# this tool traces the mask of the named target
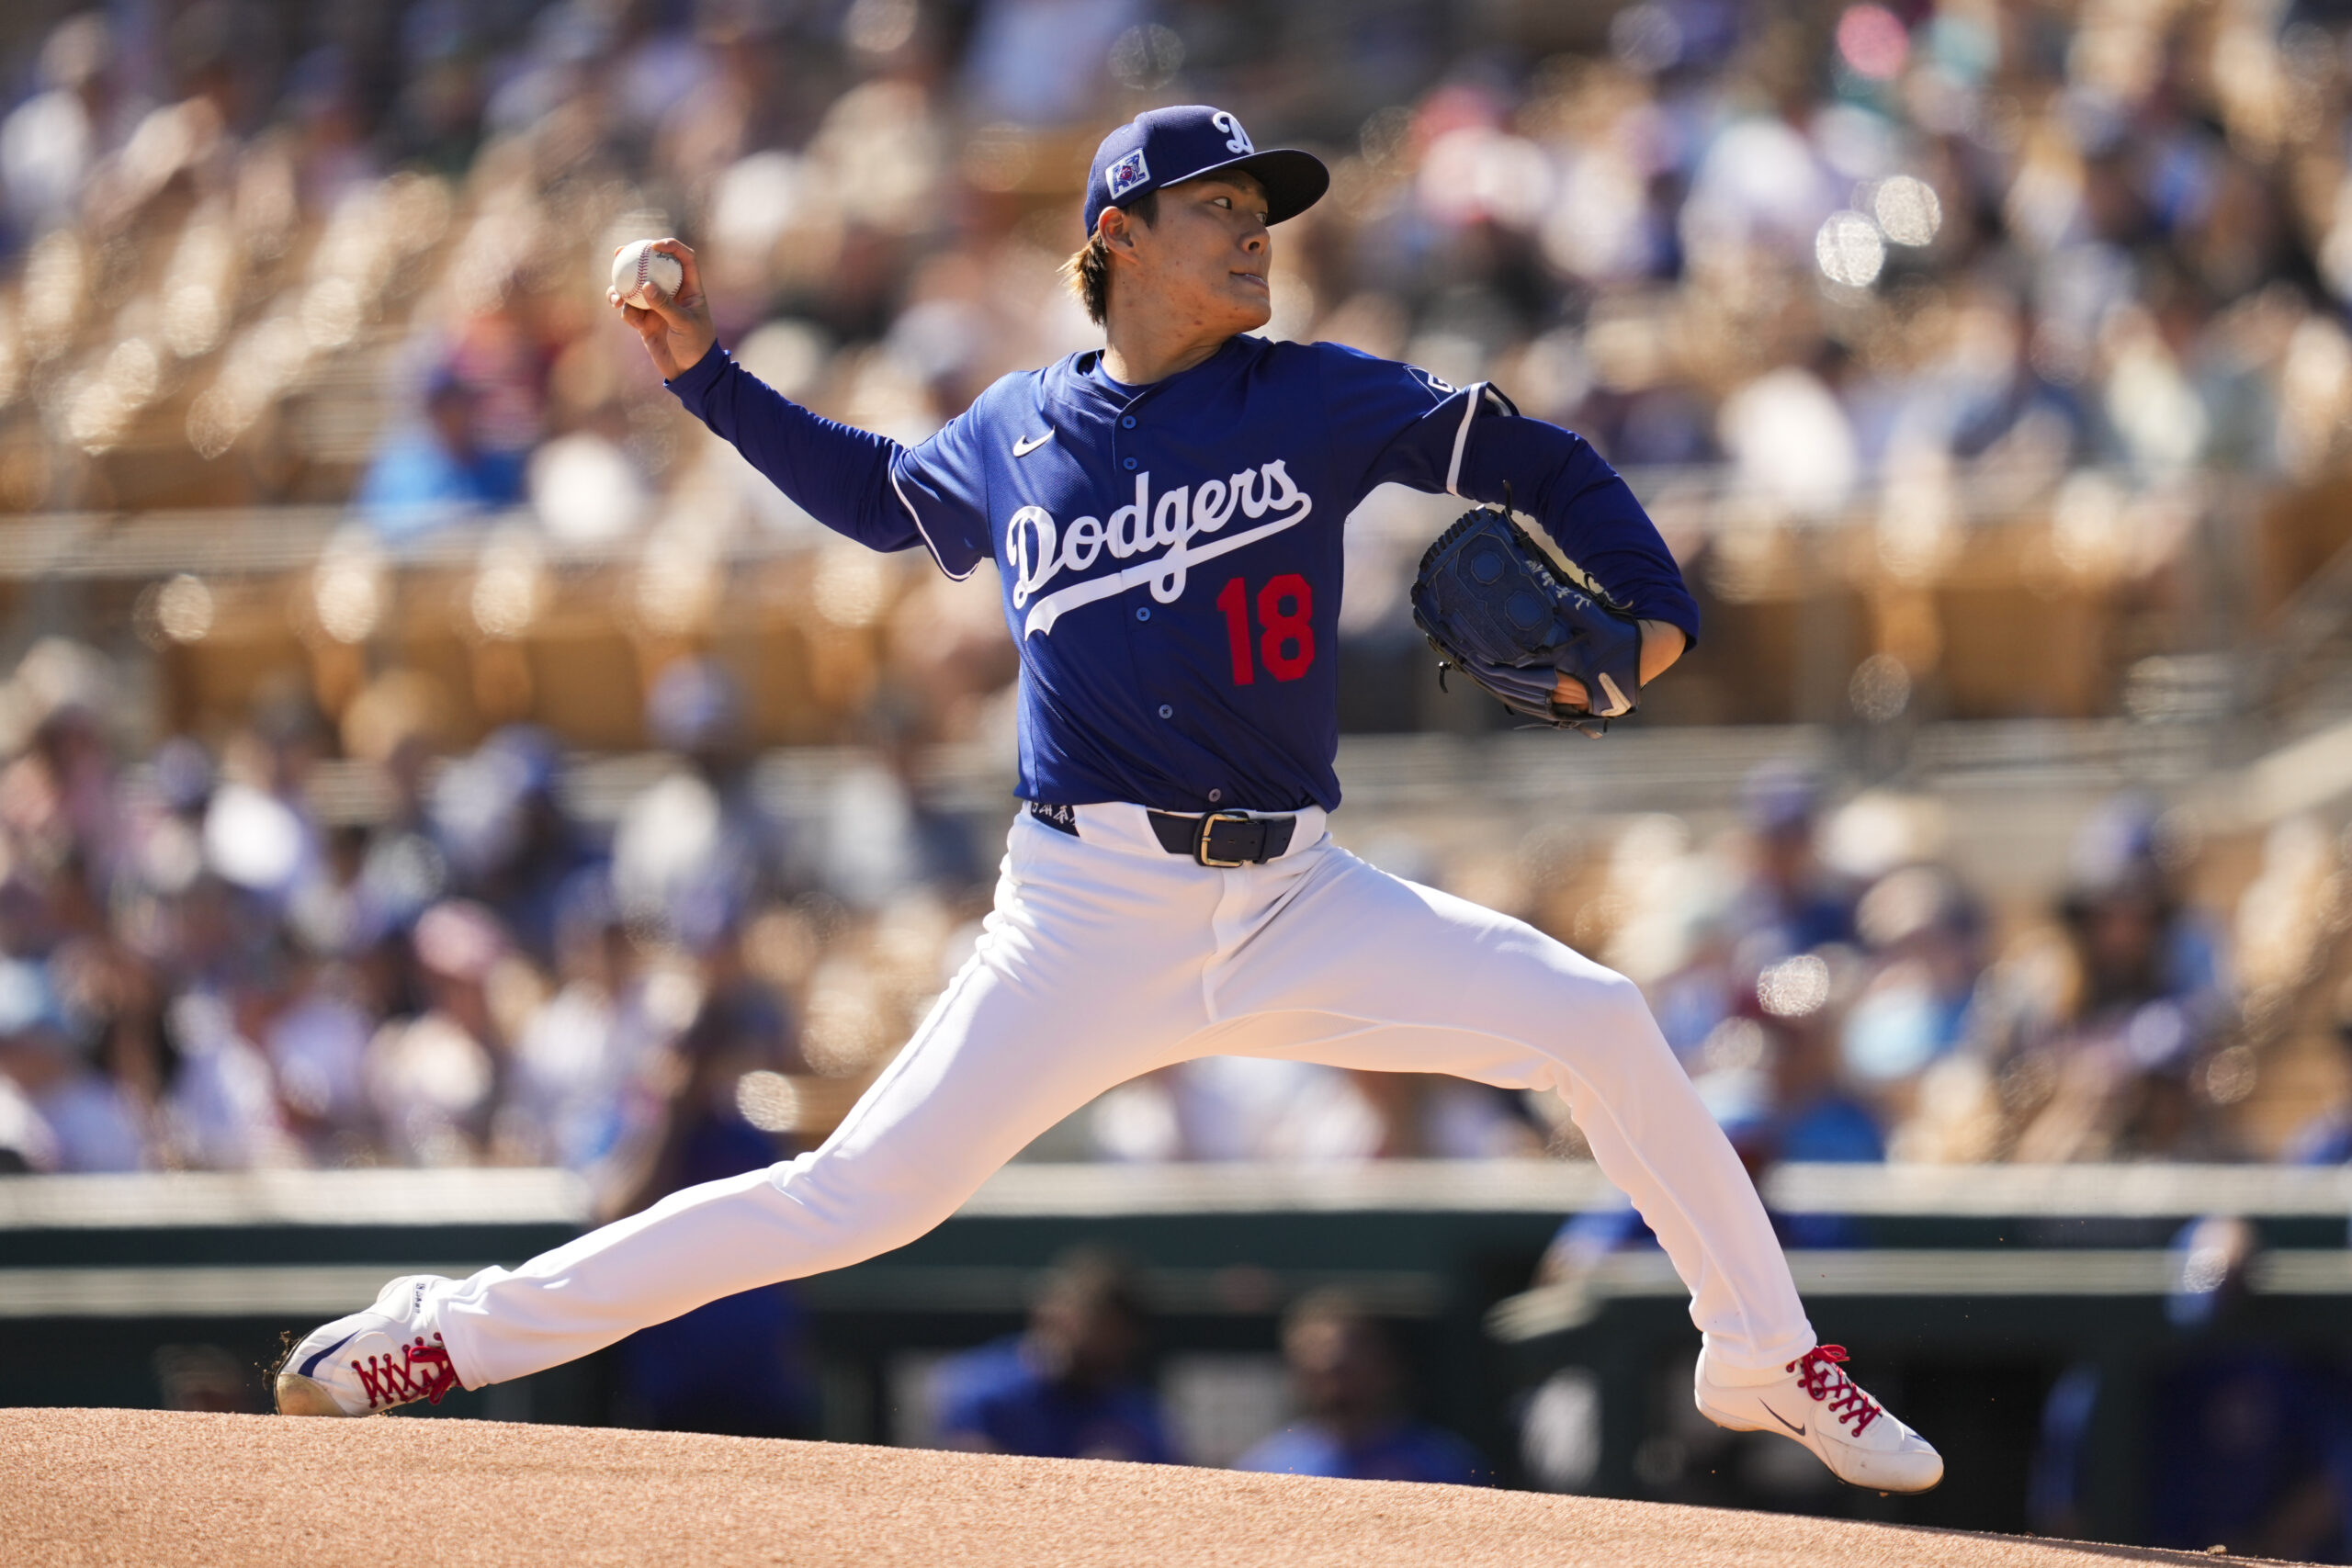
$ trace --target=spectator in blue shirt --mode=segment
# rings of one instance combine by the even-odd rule
[[[1027,1331],[954,1358],[941,1368],[939,1436],[944,1446],[971,1451],[1172,1463],[1174,1460],[1158,1396],[1134,1376],[1148,1322],[1130,1275],[1114,1258],[1082,1251],[1057,1266],[1034,1305]]]
[[[1886,1156],[1883,1134],[1870,1109],[1848,1089],[1840,1076],[1835,1036],[1821,1012],[1794,1018],[1767,1017],[1760,1021],[1767,1040],[1771,1103],[1757,1133],[1767,1162],[1883,1162]],[[1735,1144],[1743,1141],[1735,1130]]]
[[[476,436],[477,398],[473,389],[446,367],[435,373],[425,390],[424,421],[394,429],[375,455],[355,495],[355,504],[377,532],[394,542],[416,536],[457,519],[517,503],[523,492],[524,453],[483,449]]]
[[[1416,1422],[1403,1409],[1402,1375],[1393,1344],[1382,1325],[1342,1292],[1317,1292],[1300,1300],[1285,1319],[1283,1343],[1302,1418],[1257,1445],[1235,1461],[1239,1470],[1356,1479],[1487,1484],[1491,1478],[1479,1455],[1466,1441],[1451,1432]]]
[[[1803,768],[1781,760],[1758,766],[1743,784],[1742,806],[1751,846],[1751,864],[1726,913],[1726,923],[1745,964],[1759,965],[1829,944],[1854,941],[1855,889],[1823,863],[1815,849],[1820,804],[1818,783]]]

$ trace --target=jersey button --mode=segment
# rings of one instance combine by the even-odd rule
[[[1131,472],[1137,468],[1137,459],[1132,456],[1124,459],[1124,468]]]
[[[1171,719],[1173,716],[1173,710],[1172,705],[1163,705],[1158,709],[1159,716],[1164,720]]]
[[[1136,619],[1139,622],[1148,622],[1150,618],[1150,610],[1147,607],[1139,607],[1136,613]]]
[[[1222,797],[1222,789],[1213,789],[1207,793],[1207,800],[1213,805],[1220,802]]]
[[[1124,428],[1132,429],[1136,427],[1136,418],[1132,414],[1124,416],[1121,423]]]

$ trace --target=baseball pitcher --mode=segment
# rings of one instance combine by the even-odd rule
[[[1333,345],[1266,342],[1272,229],[1324,195],[1328,171],[1304,151],[1258,151],[1232,113],[1186,106],[1145,113],[1102,141],[1086,188],[1083,245],[1067,269],[1107,345],[996,383],[933,437],[912,448],[814,416],[755,379],[717,345],[693,253],[668,241],[684,282],[646,308],[613,299],[680,400],[820,522],[877,550],[923,549],[954,579],[992,558],[1020,661],[1019,812],[978,947],[901,1053],[821,1147],[768,1169],[690,1189],[512,1269],[395,1280],[371,1307],[321,1326],[292,1349],[276,1381],[282,1413],[349,1416],[513,1379],[577,1358],[718,1297],[858,1262],[924,1235],[1034,1137],[1124,1079],[1205,1054],[1293,1058],[1378,1072],[1434,1072],[1563,1094],[1604,1173],[1629,1194],[1691,1292],[1698,1409],[1724,1427],[1783,1433],[1856,1486],[1916,1493],[1939,1482],[1939,1455],[1849,1378],[1841,1348],[1817,1344],[1757,1193],[1630,982],[1520,921],[1376,870],[1331,841],[1343,519],[1383,482],[1515,507],[1608,591],[1557,582],[1499,510],[1440,539],[1416,592],[1417,613],[1449,660],[1521,709],[1564,723],[1622,715],[1689,644],[1698,618],[1674,562],[1631,491],[1579,436],[1519,414],[1503,394]]]

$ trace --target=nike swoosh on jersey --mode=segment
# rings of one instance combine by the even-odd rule
[[[1802,1437],[1805,1434],[1805,1427],[1802,1425],[1790,1423],[1768,1404],[1759,1399],[1758,1403],[1770,1414],[1794,1435]]]
[[[1017,458],[1025,456],[1052,439],[1053,433],[1049,430],[1046,434],[1030,438],[1016,438],[1012,445],[1012,456]]]

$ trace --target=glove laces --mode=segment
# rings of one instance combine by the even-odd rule
[[[1841,1424],[1850,1424],[1854,1436],[1859,1438],[1883,1410],[1854,1382],[1841,1364],[1849,1359],[1846,1347],[1822,1344],[1790,1364],[1787,1370],[1799,1372],[1804,1392],[1816,1402],[1825,1402]]]

